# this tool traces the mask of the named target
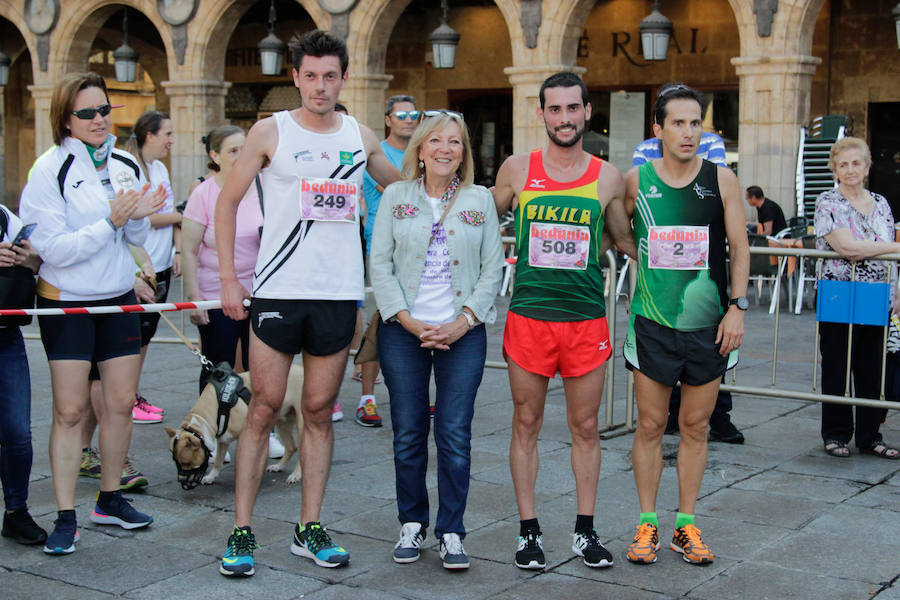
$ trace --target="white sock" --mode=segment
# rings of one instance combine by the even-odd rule
[[[373,403],[377,402],[374,395],[362,395],[358,407],[363,407],[369,400]]]

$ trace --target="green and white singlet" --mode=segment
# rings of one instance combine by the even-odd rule
[[[727,281],[725,263],[725,240],[724,207],[718,184],[717,165],[705,160],[693,182],[681,188],[674,188],[666,184],[656,172],[652,160],[639,167],[639,188],[633,219],[634,234],[639,256],[638,278],[630,311],[664,326],[681,331],[693,331],[716,326],[727,309]]]

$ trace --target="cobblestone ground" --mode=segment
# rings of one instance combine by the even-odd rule
[[[151,527],[133,533],[88,522],[98,481],[80,478],[75,501],[82,535],[75,555],[55,558],[0,538],[0,598],[94,599],[117,597],[157,599],[288,598],[460,598],[533,599],[580,597],[629,599],[684,598],[711,600],[762,598],[900,600],[900,568],[895,541],[900,538],[900,462],[855,454],[846,461],[825,456],[819,436],[819,406],[780,397],[735,396],[733,420],[747,437],[744,446],[710,443],[708,467],[696,511],[698,525],[717,555],[713,565],[693,567],[665,547],[676,512],[676,436],[664,437],[665,464],[658,501],[664,547],[655,566],[637,567],[623,558],[639,514],[631,467],[631,435],[619,428],[605,434],[602,472],[595,514],[597,529],[616,559],[612,569],[589,569],[570,551],[576,501],[561,379],[552,380],[539,447],[541,466],[536,492],[548,563],[544,572],[525,572],[512,565],[518,518],[508,466],[511,401],[505,370],[488,369],[478,397],[473,431],[471,487],[465,521],[468,531],[464,545],[473,562],[468,572],[449,573],[442,568],[432,535],[425,541],[428,549],[417,563],[397,566],[389,556],[399,531],[394,496],[389,398],[383,384],[376,389],[384,428],[362,428],[351,420],[360,392],[349,367],[339,395],[346,418],[335,426],[335,452],[321,520],[353,557],[347,569],[322,569],[289,553],[292,525],[299,516],[300,487],[285,484],[285,474],[265,473],[255,511],[254,530],[262,548],[256,553],[257,575],[238,582],[221,577],[216,567],[233,521],[233,465],[227,466],[216,484],[185,491],[179,486],[162,425],[135,425],[132,450],[138,468],[148,476],[151,485],[132,495],[138,508],[156,517]],[[195,401],[197,362],[181,344],[153,343],[140,383],[143,395],[167,410],[165,424],[177,426]],[[50,420],[50,384],[46,360],[39,340],[27,341],[33,379],[33,430],[35,455],[29,504],[39,524],[51,529],[55,511],[47,449]],[[777,388],[809,391],[812,386],[814,317],[809,313],[780,315]],[[747,313],[747,338],[736,374],[737,384],[764,387],[771,383],[774,318],[763,304]],[[614,422],[625,419],[625,371],[621,353],[625,307],[620,301],[614,387]],[[502,318],[489,328],[489,360],[500,361]],[[883,427],[886,440],[900,445],[900,416],[892,411]],[[428,480],[433,507],[437,502],[433,443]],[[158,336],[173,337],[162,323]]]

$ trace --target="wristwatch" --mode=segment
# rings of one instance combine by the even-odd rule
[[[740,310],[745,311],[749,309],[749,303],[746,297],[742,296],[741,297],[733,298],[729,300],[728,304],[729,306],[736,305]]]
[[[476,323],[474,316],[467,311],[463,310],[464,311],[461,311],[463,315],[466,319],[468,323],[468,326],[470,330],[475,327]]]

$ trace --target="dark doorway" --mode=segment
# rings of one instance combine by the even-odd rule
[[[869,103],[869,125],[872,159],[869,181],[869,189],[885,196],[890,204],[895,221],[900,220],[900,102]]]
[[[494,185],[496,173],[502,163],[512,152],[512,90],[502,89],[500,90],[448,90],[448,97],[450,108],[463,114],[471,136],[471,142],[475,167],[475,183],[487,186]]]

